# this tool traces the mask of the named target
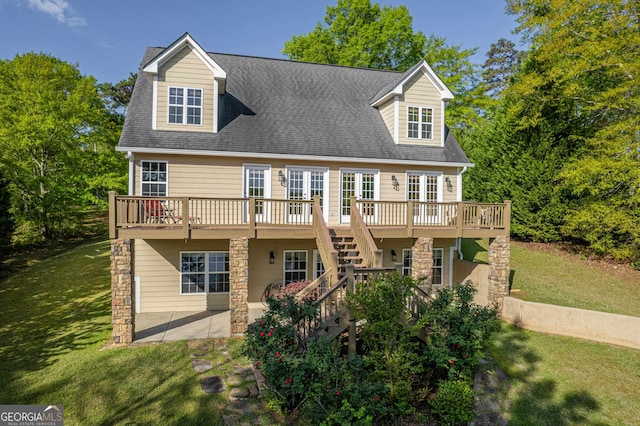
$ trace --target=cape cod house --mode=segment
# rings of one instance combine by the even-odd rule
[[[267,284],[322,278],[329,286],[338,281],[345,262],[360,267],[397,267],[417,277],[427,277],[434,287],[454,285],[453,259],[458,257],[461,238],[490,237],[506,248],[506,259],[492,260],[493,289],[505,289],[508,284],[509,202],[494,205],[462,202],[462,174],[472,165],[445,124],[446,103],[454,96],[424,60],[403,73],[206,52],[187,32],[168,47],[146,49],[118,148],[129,159],[129,195],[110,195],[110,236],[112,240],[113,342],[130,343],[134,337],[135,313],[146,312],[231,310],[231,334],[243,333],[248,323],[248,303],[260,301]]]

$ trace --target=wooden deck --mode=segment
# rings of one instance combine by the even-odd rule
[[[323,216],[312,212],[320,209],[319,201],[242,198],[232,199],[182,197],[148,197],[120,196],[110,193],[109,206],[109,238],[170,239],[225,239],[241,237],[263,239],[311,239],[316,237],[315,222],[324,221]],[[369,229],[373,238],[412,238],[421,237],[444,238],[483,238],[509,234],[510,214],[510,202],[495,204],[473,203],[440,203],[381,201],[352,201],[350,206],[358,212],[363,224]],[[331,228],[332,224],[321,225]],[[341,227],[346,224],[334,224]]]

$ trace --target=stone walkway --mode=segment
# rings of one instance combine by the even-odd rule
[[[259,404],[257,400],[264,388],[264,379],[259,371],[254,370],[251,364],[242,365],[230,358],[226,345],[226,339],[207,340],[203,339],[187,341],[191,353],[192,365],[195,372],[199,374],[205,374],[215,366],[207,358],[213,354],[222,355],[225,359],[217,362],[215,367],[221,367],[226,364],[232,368],[224,377],[215,375],[204,377],[200,380],[202,389],[205,394],[215,394],[228,391],[228,400],[223,417],[224,424],[228,426],[250,424],[248,423],[238,423],[242,416],[251,416],[257,409]]]

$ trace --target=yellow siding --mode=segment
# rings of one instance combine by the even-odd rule
[[[204,132],[213,132],[214,98],[213,100],[214,83],[213,74],[189,47],[185,48],[160,67],[158,74],[157,93],[157,118],[156,125],[158,130],[184,130]],[[168,87],[178,87],[203,89],[202,125],[190,125],[168,124]]]
[[[327,194],[329,202],[329,225],[339,225],[340,181],[340,171],[346,168],[379,170],[380,201],[406,201],[406,175],[407,167],[389,164],[369,164],[365,163],[350,165],[343,163],[304,162],[280,160],[263,160],[200,156],[154,155],[136,156],[135,180],[135,193],[140,196],[140,160],[168,161],[168,196],[177,197],[187,196],[196,197],[229,198],[243,198],[243,164],[271,165],[271,199],[286,199],[286,187],[282,186],[278,180],[278,172],[281,171],[286,174],[287,167],[329,167]],[[453,167],[417,167],[409,166],[409,170],[416,171],[443,172],[442,193],[444,202],[455,202],[457,198],[457,169]],[[394,174],[400,183],[398,190],[394,189],[391,178]],[[446,176],[451,179],[451,192],[447,189]]]
[[[387,102],[378,108],[385,124],[390,133],[393,139],[395,138],[395,134],[394,119],[395,121],[394,112],[394,100],[392,99]]]
[[[440,146],[442,133],[441,128],[443,118],[442,115],[442,106],[441,95],[429,80],[423,73],[418,73],[412,79],[405,84],[403,97],[401,96],[399,108],[399,143],[416,144],[435,146]],[[429,107],[433,109],[433,140],[411,138],[407,138],[407,118],[409,106],[418,107]]]

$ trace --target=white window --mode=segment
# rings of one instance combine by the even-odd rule
[[[413,209],[414,223],[419,224],[426,224],[437,225],[440,221],[439,206],[435,203],[440,203],[443,201],[442,184],[442,173],[438,172],[417,172],[407,172],[407,187],[406,200],[411,201],[430,204],[415,204]]]
[[[181,279],[180,283],[181,287],[181,294],[216,293],[229,293],[229,256],[228,252],[181,252]]]
[[[441,285],[443,282],[443,248],[434,248],[432,252],[433,257],[432,280],[432,285]],[[412,249],[406,247],[403,251],[403,263],[402,272],[403,276],[411,276],[412,266]]]
[[[288,200],[313,200],[315,196],[319,196],[320,205],[326,221],[329,218],[328,211],[328,198],[325,189],[328,185],[325,183],[328,179],[328,169],[324,168],[310,168],[288,167],[286,183],[287,188],[286,192]],[[289,214],[293,216],[308,216],[312,214],[312,208],[306,209],[307,204],[301,203],[289,203]]]
[[[151,196],[162,197],[167,196],[167,185],[168,179],[167,166],[167,162],[161,161],[140,161],[141,173],[141,196]]]
[[[407,126],[407,138],[429,139],[433,139],[433,109],[425,107],[408,107]]]
[[[313,251],[313,279],[316,279],[326,272],[325,270],[319,250],[315,249]]]
[[[292,282],[307,281],[307,251],[300,250],[298,251],[284,251],[284,281],[285,285]]]
[[[357,200],[361,202],[361,214],[367,223],[372,223],[375,219],[375,203],[370,203],[362,202],[369,200],[373,201],[379,199],[379,175],[378,170],[359,170],[342,170],[340,184],[341,184],[340,191],[341,196],[340,207],[341,223],[350,223],[350,197],[355,196]]]
[[[244,165],[244,191],[243,195],[245,198],[264,199],[269,199],[271,196],[271,170],[269,165]],[[256,205],[256,222],[267,222],[269,217],[268,212],[263,202],[258,202]]]
[[[168,123],[175,124],[202,125],[202,89],[187,88],[173,87],[169,87],[168,118]]]
[[[402,275],[405,276],[411,276],[412,264],[412,249],[408,248],[404,248],[406,249],[403,249],[403,258]]]

